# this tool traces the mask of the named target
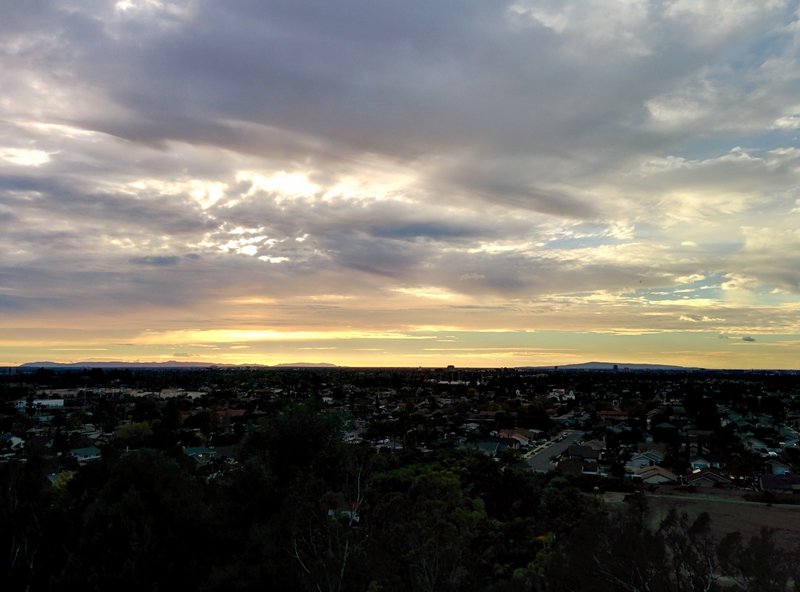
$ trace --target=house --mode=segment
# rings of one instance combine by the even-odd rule
[[[35,410],[54,409],[64,409],[64,399],[31,399],[30,404],[31,408]],[[20,400],[16,402],[16,407],[18,411],[25,411],[28,406],[28,400]]]
[[[184,452],[189,458],[202,465],[217,457],[217,451],[213,448],[200,446],[198,447],[185,447]]]
[[[666,414],[661,408],[656,408],[647,412],[646,417],[647,426],[649,427],[653,422],[659,423],[668,416]]]
[[[669,443],[676,443],[679,439],[679,428],[673,423],[663,422],[654,426],[651,431],[656,442]]]
[[[599,475],[600,471],[597,462],[579,460],[575,459],[567,459],[558,463],[558,470],[563,474],[567,476],[578,477],[584,475]]]
[[[633,479],[640,480],[644,483],[656,485],[666,483],[673,483],[677,481],[677,477],[673,472],[658,466],[647,466],[635,470],[632,476]]]
[[[558,388],[556,389],[552,389],[550,393],[546,396],[549,401],[558,402],[573,401],[576,399],[574,391],[570,390],[569,392],[562,388]]]
[[[639,453],[633,456],[625,465],[626,472],[633,473],[638,469],[650,466],[659,465],[664,462],[664,455],[656,450],[651,450]]]
[[[581,464],[581,473],[584,475],[601,475],[601,471],[597,462],[589,460],[584,460]]]
[[[531,440],[536,438],[542,432],[538,430],[510,429],[503,429],[498,432],[499,437],[505,440],[512,440],[516,442],[516,444],[512,444],[512,447],[524,446],[528,446]]]
[[[238,421],[243,421],[244,418],[247,412],[245,409],[233,408],[224,408],[222,409],[218,409],[213,412],[217,422],[218,429],[222,431],[228,432],[232,429],[232,424]]]
[[[0,434],[0,448],[6,448],[13,451],[16,450],[22,450],[24,447],[25,441],[21,438],[14,436],[9,433]]]
[[[591,448],[595,450],[602,451],[606,450],[606,445],[605,441],[596,439],[586,441],[583,445]]]
[[[628,419],[628,412],[618,408],[602,410],[597,412],[597,417],[602,420],[606,424],[611,424],[620,422]]]
[[[786,446],[796,445],[800,439],[800,434],[794,429],[790,426],[784,424],[779,431],[780,434]]]
[[[768,453],[768,447],[764,442],[757,438],[753,437],[750,437],[745,440],[745,444],[751,451],[764,454]]]
[[[591,416],[587,411],[572,410],[562,415],[553,417],[551,418],[553,422],[562,426],[571,427],[577,427],[591,420]]]
[[[508,441],[495,437],[480,441],[471,446],[492,457],[509,448]]]
[[[725,460],[721,455],[707,454],[692,457],[690,460],[690,466],[692,470],[699,470],[712,468],[719,469],[723,468],[727,465]]]
[[[761,475],[759,480],[759,484],[762,490],[778,493],[800,493],[800,475],[792,474],[774,475],[769,473]]]
[[[791,467],[784,463],[776,459],[769,459],[765,461],[766,469],[773,475],[783,475],[787,474],[792,473]]]
[[[566,459],[559,462],[557,466],[558,469],[563,475],[571,477],[579,477],[582,473],[582,461],[570,459]]]
[[[634,428],[627,422],[623,421],[611,427],[609,430],[615,434],[620,434],[625,433],[632,432]]]
[[[70,449],[69,454],[81,464],[101,459],[101,450],[94,446],[89,446],[87,447]]]
[[[697,469],[684,479],[685,484],[696,487],[722,487],[732,485],[732,479],[715,469],[706,467],[707,468]]]
[[[588,460],[597,461],[600,457],[600,451],[590,447],[589,446],[573,444],[568,447],[567,454],[569,458],[579,460]]]
[[[671,412],[670,416],[676,419],[687,419],[686,410],[684,405],[677,404],[671,406]]]

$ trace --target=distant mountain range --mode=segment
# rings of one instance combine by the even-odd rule
[[[201,369],[225,368],[302,369],[320,369],[349,368],[326,362],[296,362],[273,365],[247,364],[232,364],[210,363],[172,360],[164,362],[86,361],[66,363],[47,361],[28,362],[16,367],[0,367],[4,371],[10,371],[14,369],[30,372],[40,368],[56,370],[87,369],[97,368],[104,369]],[[710,370],[699,367],[688,367],[673,365],[601,362],[592,361],[587,363],[542,366],[530,366],[516,367],[515,370],[548,372],[557,371],[604,371],[611,372],[618,371],[645,372],[649,371],[678,372],[722,371],[727,372],[785,372],[796,373],[800,370],[782,370],[778,369],[768,370],[748,370],[742,369]],[[431,366],[429,370],[444,369],[443,366]],[[385,366],[389,368],[399,368],[395,366]]]
[[[132,362],[116,361],[98,362],[86,361],[70,363],[66,363],[47,361],[38,361],[21,364],[20,368],[35,368],[64,369],[75,368],[75,369],[98,368],[178,368],[195,368],[224,367],[229,365],[192,362],[171,361],[163,362]]]
[[[16,368],[29,371],[43,368],[55,370],[84,369],[100,368],[105,369],[176,369],[249,368],[278,369],[305,368],[309,369],[318,368],[323,369],[348,368],[325,362],[296,362],[273,365],[247,364],[227,364],[172,360],[164,362],[85,361],[69,363],[42,361],[24,363]],[[673,365],[602,362],[592,361],[587,363],[542,366],[526,366],[514,368],[521,371],[636,371],[689,372],[706,371],[707,369],[699,367],[688,367]],[[770,370],[777,372],[797,372],[797,370]],[[432,366],[428,369],[434,370],[444,368]],[[726,371],[743,371],[745,370],[729,369]],[[386,367],[397,368],[395,365]]]
[[[46,361],[31,362],[23,364],[19,368],[34,369],[40,368],[55,369],[87,369],[91,368],[114,369],[170,369],[235,368],[253,367],[258,368],[339,368],[336,364],[321,362],[303,362],[283,363],[271,366],[267,365],[247,364],[242,365],[180,361],[172,361],[162,362],[137,362],[109,361],[99,362],[85,361],[69,363]],[[549,366],[532,366],[520,367],[516,369],[527,371],[533,370],[550,371],[554,370],[573,371],[690,371],[704,370],[702,368],[657,364],[642,364],[599,362],[594,362]]]
[[[322,362],[318,363],[302,362],[296,362],[294,363],[284,363],[275,365],[270,367],[277,368],[337,368],[338,366],[334,364]]]
[[[174,368],[181,369],[224,368],[251,367],[274,368],[336,368],[336,364],[324,363],[313,363],[303,362],[279,364],[274,366],[249,364],[243,365],[211,363],[174,361],[158,362],[130,362],[118,361],[96,362],[87,361],[71,363],[65,363],[45,361],[23,363],[19,368],[74,369],[87,369],[91,368],[116,369]]]
[[[671,365],[655,364],[643,364],[596,362],[587,362],[586,363],[549,366],[527,367],[519,369],[530,370],[552,370],[556,369],[560,370],[613,371],[622,371],[626,370],[641,371],[672,371],[703,370],[702,368],[696,367],[687,367]]]

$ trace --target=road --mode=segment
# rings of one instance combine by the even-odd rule
[[[548,472],[553,470],[557,467],[550,459],[561,454],[567,450],[570,445],[574,444],[581,439],[586,433],[576,430],[564,430],[555,439],[546,444],[544,448],[536,452],[527,459],[528,464],[533,471],[538,472]]]

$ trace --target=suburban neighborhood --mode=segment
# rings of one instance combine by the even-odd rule
[[[139,582],[168,581],[143,567],[153,560],[148,546],[167,544],[163,561],[176,562],[171,553],[200,541],[208,542],[197,554],[210,553],[202,569],[183,576],[213,578],[231,569],[252,579],[252,588],[279,576],[290,586],[315,590],[336,573],[334,589],[498,589],[510,584],[524,590],[629,590],[630,563],[645,562],[651,578],[660,573],[664,590],[680,590],[687,578],[705,577],[706,589],[785,590],[799,580],[796,549],[800,549],[800,374],[793,372],[529,368],[511,369],[364,369],[327,367],[87,368],[29,366],[5,369],[0,378],[0,472],[11,581],[38,589],[56,589],[83,579],[86,569],[104,586],[119,584],[121,562],[132,562]],[[430,585],[427,561],[450,561],[446,583]],[[621,561],[620,549],[655,544],[651,552]],[[769,554],[771,572],[760,573],[746,557]],[[483,548],[492,537],[517,541],[514,547]],[[426,547],[443,532],[447,533],[448,551]],[[590,557],[594,563],[562,572],[565,565]],[[772,588],[753,588],[759,576],[779,583]],[[185,541],[184,529],[207,533]],[[185,499],[167,516],[161,513],[178,499]],[[404,525],[421,519],[413,535]],[[141,550],[130,541],[149,540]]]
[[[784,495],[800,492],[800,375],[793,373],[659,372],[640,373],[612,372],[426,369],[412,370],[365,370],[330,368],[292,368],[273,370],[102,370],[68,371],[40,368],[16,370],[3,376],[4,401],[0,453],[6,462],[37,450],[51,460],[54,474],[100,459],[104,449],[130,450],[167,439],[181,446],[187,456],[202,463],[212,459],[234,459],[233,449],[247,430],[248,423],[266,415],[287,401],[318,400],[322,408],[341,417],[344,440],[351,443],[365,442],[377,449],[429,451],[440,448],[471,448],[537,472],[557,471],[565,476],[627,481],[643,486],[670,486],[687,492],[698,488]]]

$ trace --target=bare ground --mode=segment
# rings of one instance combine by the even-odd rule
[[[763,526],[775,530],[776,538],[790,548],[800,548],[800,505],[767,504],[747,501],[742,498],[743,492],[706,492],[688,493],[676,492],[667,489],[647,494],[648,505],[652,514],[653,524],[657,525],[672,507],[693,519],[703,512],[708,512],[711,518],[711,526],[719,538],[728,532],[740,531],[745,540],[759,533]],[[622,503],[622,494],[607,494],[606,501],[612,504]]]

